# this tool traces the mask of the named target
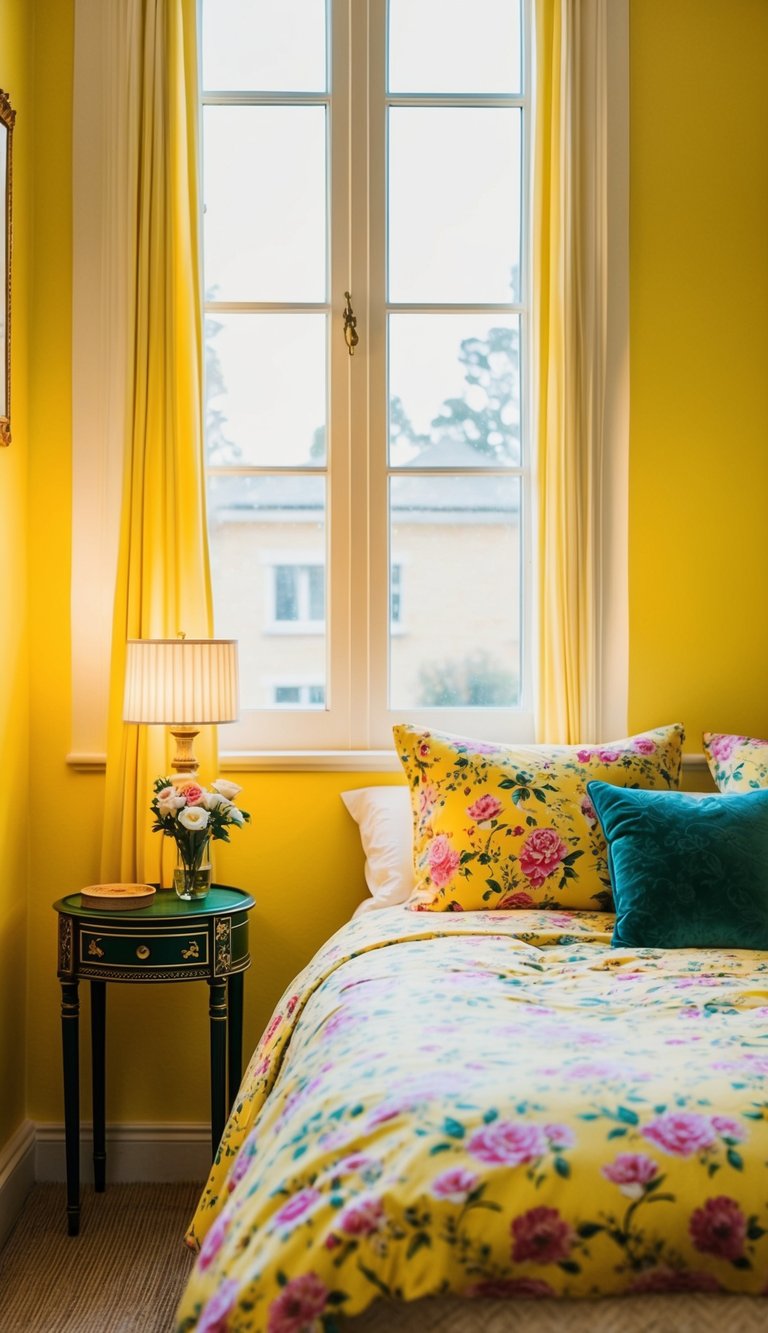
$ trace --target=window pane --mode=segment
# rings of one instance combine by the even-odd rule
[[[217,635],[238,638],[242,709],[274,707],[274,687],[280,683],[303,678],[322,688],[326,687],[326,627],[322,616],[311,619],[310,576],[324,585],[326,554],[326,506],[324,478],[316,476],[245,476],[211,476],[208,489],[209,532]]]
[[[520,584],[520,480],[510,477],[404,477],[390,479],[390,562],[403,568],[408,580],[407,606],[397,633],[390,636],[390,708],[448,707],[504,707],[517,705],[520,698],[521,625]]]
[[[205,284],[210,299],[268,301],[325,301],[326,292],[326,124],[324,107],[268,106],[208,106],[204,118]]]
[[[214,91],[324,91],[326,86],[325,0],[290,0],[289,4],[277,0],[203,0],[203,88]]]
[[[462,314],[427,315],[401,314],[389,316],[389,445],[391,466],[477,467],[520,464],[520,329],[517,317],[470,316]]]
[[[518,109],[459,107],[396,107],[389,110],[389,299],[396,302],[516,302],[520,246],[521,187],[521,121]]]
[[[275,567],[275,619],[279,621],[297,621],[299,617],[298,583],[297,579],[298,571],[296,567],[279,565]]]
[[[298,705],[300,702],[300,686],[276,686],[274,693],[274,702],[279,705]]]
[[[456,93],[518,93],[521,85],[520,0],[417,0],[389,0],[389,88],[391,92]]]
[[[311,566],[306,570],[308,587],[308,615],[310,619],[323,621],[325,617],[325,570],[320,566]]]
[[[322,314],[215,314],[205,320],[206,442],[209,465],[245,464],[254,466],[324,464],[326,427],[326,316]]]

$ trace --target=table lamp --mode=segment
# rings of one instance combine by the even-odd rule
[[[193,745],[200,726],[235,721],[238,716],[238,688],[237,641],[220,639],[188,639],[182,633],[175,639],[133,639],[127,641],[127,648],[123,721],[133,723],[167,725],[177,744],[171,767],[178,773],[192,778],[198,771],[198,762],[193,753]]]

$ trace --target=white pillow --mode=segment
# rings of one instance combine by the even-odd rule
[[[358,826],[365,858],[365,876],[373,901],[368,900],[363,906],[367,908],[391,906],[405,902],[413,892],[415,885],[413,862],[413,828],[409,788],[403,784],[360,788],[341,793],[341,799]]]

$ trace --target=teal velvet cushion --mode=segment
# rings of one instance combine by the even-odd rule
[[[700,797],[686,793],[622,788],[594,780],[586,786],[607,841],[609,870],[617,918],[612,939],[613,946],[682,948],[710,947],[768,949],[768,790]]]

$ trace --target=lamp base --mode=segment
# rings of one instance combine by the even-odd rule
[[[188,726],[171,726],[169,730],[176,743],[176,751],[171,762],[171,766],[174,771],[190,779],[194,778],[198,772],[199,764],[193,752],[194,741],[199,732],[199,728]]]

